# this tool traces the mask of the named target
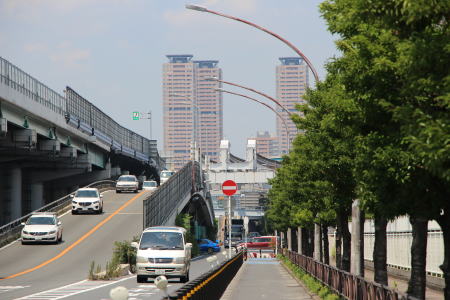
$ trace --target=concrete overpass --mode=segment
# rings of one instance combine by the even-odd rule
[[[94,181],[110,178],[118,175],[125,171],[138,175],[145,175],[159,180],[159,171],[163,166],[163,162],[159,157],[155,140],[150,140],[120,125],[94,105],[71,88],[67,86],[62,96],[3,58],[0,58],[0,211],[0,226],[40,207],[82,186]]]

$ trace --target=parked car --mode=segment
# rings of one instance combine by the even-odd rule
[[[119,193],[123,191],[132,191],[136,193],[138,192],[139,188],[139,183],[135,175],[123,175],[118,178],[116,185],[116,193]]]
[[[275,244],[276,238],[275,236],[259,236],[261,237],[256,237],[248,240],[247,243],[240,243],[237,248],[241,247],[248,248],[255,248],[259,249],[266,248],[275,248]]]
[[[55,212],[38,212],[32,214],[26,223],[22,223],[23,227],[21,234],[21,240],[22,244],[26,244],[32,242],[48,242],[57,243],[61,241],[63,234],[63,229],[62,224]]]
[[[157,187],[157,182],[155,181],[144,181],[143,186],[143,190],[148,190],[152,191],[156,190],[158,186]]]
[[[185,282],[189,281],[189,275],[192,244],[186,242],[186,229],[179,227],[169,227],[158,226],[145,229],[141,235],[139,243],[134,242],[130,244],[137,249],[136,260],[137,283],[141,283],[146,282],[148,278],[154,278],[163,275],[169,278],[180,278],[180,282]]]
[[[220,252],[221,249],[218,243],[212,241],[208,239],[202,239],[198,241],[200,251],[202,252],[206,252],[210,253],[215,252]]]
[[[250,238],[259,237],[262,235],[258,232],[249,232],[247,236],[247,238]]]
[[[160,183],[161,185],[167,181],[171,176],[175,174],[175,171],[167,170],[163,170],[162,172],[161,170],[160,179]]]
[[[103,196],[99,192],[97,188],[81,188],[76,191],[74,195],[71,195],[72,201],[72,213],[73,215],[77,214],[81,212],[93,212],[99,214],[103,213]]]

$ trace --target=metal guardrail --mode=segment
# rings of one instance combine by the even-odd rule
[[[193,167],[193,163],[190,162],[172,176],[153,193],[143,201],[144,213],[144,217],[143,224],[144,228],[157,225],[161,225],[170,215],[176,207],[179,201],[182,201],[186,194],[191,193],[193,186],[192,177]]]
[[[156,140],[150,140],[120,125],[110,117],[90,102],[79,95],[70,87],[66,87],[65,93],[65,97],[56,92],[8,61],[0,57],[0,81],[36,102],[41,104],[50,109],[56,113],[65,117],[68,124],[76,128],[83,133],[95,136],[97,140],[111,147],[111,150],[116,150],[140,160],[148,162],[150,156],[157,164],[161,164],[159,155],[157,151]]]
[[[283,255],[287,257],[293,263],[335,292],[346,299],[355,300],[376,299],[391,300],[418,300],[420,299],[399,292],[386,286],[373,282],[368,281],[361,277],[322,263],[304,255],[285,249],[283,249]]]
[[[0,227],[0,247],[8,243],[15,238],[17,234],[20,234],[21,227],[21,223],[26,221],[33,213],[38,212],[47,212],[49,211],[58,212],[65,208],[69,204],[71,200],[70,196],[76,192],[74,192],[45,205],[38,209],[11,222]],[[115,187],[115,181],[111,180],[104,180],[102,181],[98,181],[85,186],[87,188],[91,187],[94,188],[98,188],[99,190],[103,190]]]
[[[206,273],[187,283],[164,299],[178,300],[187,299],[203,299],[216,300],[220,299],[225,290],[242,265],[245,257],[243,250],[235,256]]]

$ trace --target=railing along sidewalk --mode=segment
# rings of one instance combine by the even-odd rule
[[[322,263],[304,255],[283,248],[283,255],[287,257],[291,262],[335,292],[346,299],[355,300],[418,300],[420,299],[402,293],[391,288],[390,287],[366,280],[364,278]]]
[[[4,225],[0,227],[0,247],[7,244],[15,239],[17,239],[20,234],[21,228],[22,228],[21,223],[26,221],[33,213],[38,212],[47,212],[51,211],[59,213],[61,211],[67,206],[69,205],[71,200],[70,196],[76,192],[73,192],[46,205],[32,212]],[[97,188],[101,191],[110,189],[115,186],[115,181],[111,180],[104,180],[100,181],[94,182],[84,187],[87,188]]]
[[[184,285],[180,288],[163,299],[178,300],[190,299],[197,300],[204,299],[213,300],[220,299],[225,290],[242,265],[245,257],[243,250],[233,257],[225,261],[220,265],[205,273]]]

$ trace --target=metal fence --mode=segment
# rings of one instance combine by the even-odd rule
[[[220,265],[184,285],[180,288],[163,299],[169,299],[173,300],[182,299],[201,299],[216,300],[220,299],[225,290],[240,268],[242,266],[244,258],[244,252],[240,251],[237,255],[226,261],[225,261]]]
[[[156,141],[148,139],[120,125],[100,109],[82,97],[69,87],[66,87],[65,93],[65,97],[59,94],[6,60],[0,57],[0,82],[16,90],[30,99],[43,105],[56,113],[65,117],[68,124],[87,134],[94,136],[101,142],[111,147],[112,150],[120,150],[122,153],[143,161],[149,161],[149,156],[159,163],[160,159],[157,153]]]
[[[383,285],[373,282],[368,281],[363,278],[322,263],[311,258],[283,248],[283,255],[305,272],[311,275],[323,284],[338,294],[346,299],[357,300],[418,300],[417,298],[401,293]]]
[[[66,110],[65,102],[65,98],[36,79],[23,71],[6,60],[0,57],[0,82],[1,82],[31,99],[31,100],[39,103],[50,109],[56,113],[63,115]]]
[[[199,168],[197,163],[190,162],[172,176],[153,193],[149,197],[144,200],[144,224],[144,228],[157,225],[162,225],[171,214],[178,204],[181,201],[192,192],[194,187],[193,178],[198,176],[193,176]]]
[[[71,196],[76,192],[74,192],[45,205],[42,207],[7,224],[0,227],[0,247],[10,242],[15,239],[17,239],[22,227],[21,223],[26,221],[33,213],[38,212],[59,212],[66,208],[71,202]],[[105,180],[101,181],[98,181],[85,186],[87,188],[97,188],[101,191],[111,189],[115,187],[115,181],[109,180]]]

